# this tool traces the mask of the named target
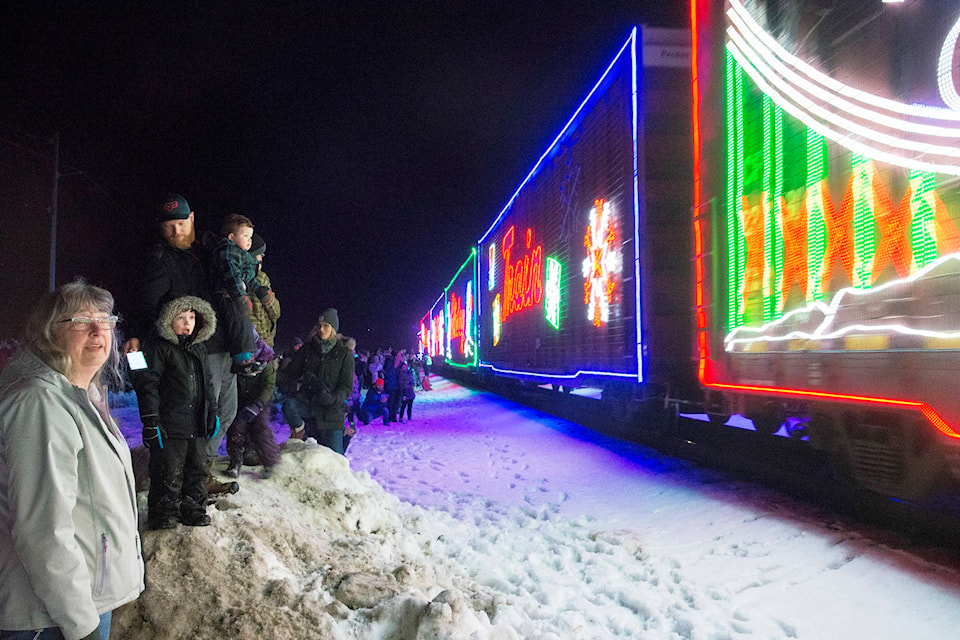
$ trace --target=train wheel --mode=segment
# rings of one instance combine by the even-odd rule
[[[711,393],[706,407],[706,411],[710,421],[712,424],[721,426],[725,425],[730,418],[731,414],[726,397],[721,393]]]
[[[788,435],[793,439],[799,440],[809,436],[809,419],[797,418],[793,418],[786,421]]]
[[[766,402],[759,412],[748,416],[752,421],[757,433],[765,435],[772,435],[779,430],[785,419],[783,411],[779,404],[772,402]]]
[[[604,387],[602,397],[602,401],[606,408],[607,414],[616,424],[626,424],[631,421],[633,410],[631,394],[631,389],[625,385],[609,384]]]

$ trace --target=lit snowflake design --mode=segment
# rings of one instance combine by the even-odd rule
[[[583,262],[582,272],[585,279],[584,286],[584,302],[587,307],[588,319],[598,328],[609,321],[610,307],[616,288],[616,280],[622,270],[622,255],[616,248],[616,232],[611,205],[602,199],[597,199],[589,214],[589,223],[583,240],[587,255]]]

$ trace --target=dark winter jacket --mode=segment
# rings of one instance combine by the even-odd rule
[[[175,249],[164,243],[160,243],[151,249],[146,256],[137,291],[134,316],[131,320],[131,333],[128,337],[134,337],[144,340],[153,333],[153,325],[164,305],[174,299],[184,296],[195,296],[211,301],[201,257],[201,248],[198,242],[189,250]]]
[[[415,398],[416,395],[414,385],[414,380],[412,371],[406,365],[401,365],[397,372],[398,385],[401,399],[411,400]]]
[[[383,390],[378,389],[377,385],[372,385],[367,391],[362,403],[362,408],[369,411],[373,411],[382,406],[385,407],[387,400],[387,395]]]
[[[345,402],[353,390],[354,364],[353,354],[346,346],[344,340],[337,338],[335,344],[328,352],[324,354],[319,337],[315,336],[293,355],[289,365],[281,372],[281,390],[287,393],[297,393],[309,403],[312,415],[317,424],[317,429],[343,429],[346,411]]]
[[[386,357],[383,366],[383,370],[384,390],[389,393],[394,393],[400,390],[397,375],[396,356],[391,354]]]
[[[254,352],[254,356],[257,361],[269,363],[264,370],[254,376],[237,376],[238,405],[240,409],[252,403],[259,403],[262,407],[266,407],[272,402],[277,381],[277,366],[274,359],[275,355],[273,349],[259,338],[256,342],[257,347]]]
[[[141,420],[146,425],[159,425],[165,438],[211,437],[217,430],[217,412],[216,399],[205,364],[206,342],[215,332],[216,318],[212,308],[206,301],[194,296],[185,296],[171,301],[164,306],[156,323],[157,337],[150,339],[144,344],[143,351],[148,367],[133,373],[132,377],[137,396]],[[171,322],[176,315],[187,310],[195,310],[197,321],[193,334],[182,339],[173,332]]]
[[[280,304],[273,292],[271,282],[266,273],[262,269],[257,272],[256,279],[257,286],[263,286],[269,289],[268,297],[263,301],[255,295],[255,290],[250,292],[251,310],[251,320],[262,340],[271,347],[275,347],[275,339],[277,328],[277,322],[281,313]]]

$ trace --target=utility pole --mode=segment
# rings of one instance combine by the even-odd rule
[[[56,254],[57,232],[58,202],[59,162],[59,133],[55,133],[52,143],[53,145],[53,160],[51,210],[50,253],[49,260],[49,291],[52,292],[56,286]]]

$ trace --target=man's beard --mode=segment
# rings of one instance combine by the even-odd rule
[[[188,249],[193,245],[195,238],[195,230],[191,229],[188,234],[182,236],[178,236],[168,243],[174,248],[184,250]]]

